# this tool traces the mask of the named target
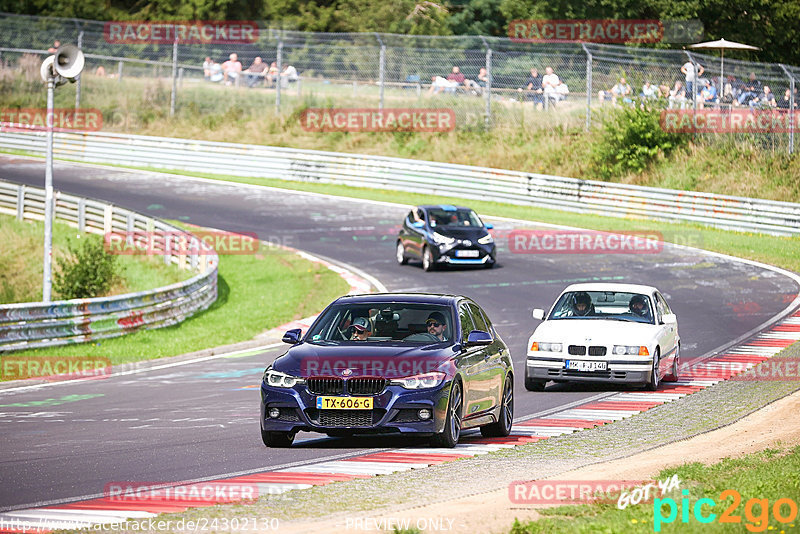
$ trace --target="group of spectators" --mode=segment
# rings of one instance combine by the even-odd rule
[[[206,57],[203,64],[204,80],[215,83],[222,83],[228,86],[241,84],[243,79],[248,87],[254,87],[260,84],[269,87],[275,87],[280,82],[282,87],[287,87],[289,82],[297,82],[299,78],[296,68],[288,64],[284,65],[280,71],[275,60],[268,66],[261,57],[255,57],[251,65],[245,71],[236,53],[231,53],[228,60],[221,64],[217,63],[210,57]]]
[[[696,101],[697,107],[701,109],[707,106],[716,106],[790,109],[792,102],[791,90],[787,88],[781,97],[776,97],[769,86],[758,80],[754,72],[750,73],[748,80],[739,80],[734,76],[727,76],[723,85],[719,77],[701,78],[705,71],[702,65],[688,61],[680,68],[685,80],[675,81],[671,89],[667,84],[653,85],[649,80],[645,82],[638,95],[640,104],[644,105],[647,101],[665,100],[668,108],[681,108],[694,107]],[[598,98],[601,104],[605,102],[633,104],[635,100],[633,90],[623,77],[609,90],[598,91]],[[795,88],[794,109],[800,109],[800,102]]]
[[[549,66],[545,68],[545,76],[540,76],[537,68],[531,68],[530,73],[524,88],[518,88],[518,93],[524,93],[525,100],[532,101],[537,108],[558,102],[566,99],[569,92],[569,88],[554,72],[553,68]]]
[[[478,96],[482,95],[489,82],[489,76],[486,68],[480,68],[477,76],[477,80],[468,79],[460,70],[459,66],[453,66],[450,74],[445,78],[441,76],[432,76],[429,90],[429,94],[449,93],[451,94],[466,93]]]

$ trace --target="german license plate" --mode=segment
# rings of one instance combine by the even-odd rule
[[[316,409],[334,409],[357,410],[371,410],[373,407],[373,397],[316,397]]]
[[[456,257],[473,258],[477,258],[480,254],[478,250],[456,250],[455,253]]]
[[[593,361],[571,360],[566,360],[566,369],[582,371],[602,371],[607,370],[607,362],[603,361]]]

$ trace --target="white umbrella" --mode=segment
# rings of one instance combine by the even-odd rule
[[[724,49],[747,50],[761,50],[760,48],[745,44],[735,42],[727,41],[723,38],[718,40],[689,45],[689,48],[704,49],[719,49],[721,52],[720,85],[719,89],[720,93],[724,92]]]

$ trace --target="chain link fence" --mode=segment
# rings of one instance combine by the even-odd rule
[[[118,43],[108,37],[106,22],[0,14],[0,51],[5,69],[15,67],[26,54],[44,58],[55,39],[78,44],[86,56],[86,66],[76,94],[75,107],[81,107],[81,87],[114,78],[120,85],[135,78],[158,81],[163,99],[169,98],[170,115],[180,111],[191,90],[214,88],[207,100],[221,99],[226,91],[255,91],[264,94],[264,104],[280,114],[289,114],[301,106],[376,108],[423,108],[442,107],[454,109],[459,129],[518,128],[583,124],[588,130],[606,107],[643,104],[662,109],[752,109],[750,96],[741,101],[750,73],[772,90],[777,111],[797,109],[800,67],[750,62],[727,59],[721,74],[719,55],[604,44],[515,42],[508,38],[475,36],[416,36],[375,33],[314,33],[261,28],[255,40],[226,44],[148,44]],[[792,153],[795,146],[794,123],[787,130],[749,134],[724,134],[743,137],[762,147]],[[220,65],[236,53],[245,72],[236,78],[223,75]],[[716,101],[704,106],[706,81],[717,92]],[[263,62],[264,73],[255,74],[246,72],[258,56]],[[697,80],[689,79],[681,69],[688,62],[700,75]],[[461,74],[466,81],[452,83],[446,77]],[[203,105],[192,100],[192,106],[202,111]],[[203,65],[210,58],[217,66]]]

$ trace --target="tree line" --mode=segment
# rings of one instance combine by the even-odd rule
[[[267,26],[292,30],[326,32],[382,32],[419,35],[473,35],[506,36],[510,21],[521,19],[601,19],[700,20],[704,28],[703,40],[727,39],[761,47],[759,52],[727,52],[725,56],[740,59],[800,65],[800,0],[652,0],[646,3],[639,0],[472,0],[319,0],[312,2],[300,0],[0,0],[0,12],[101,20],[260,20]],[[658,44],[649,46],[680,48],[681,44]]]

